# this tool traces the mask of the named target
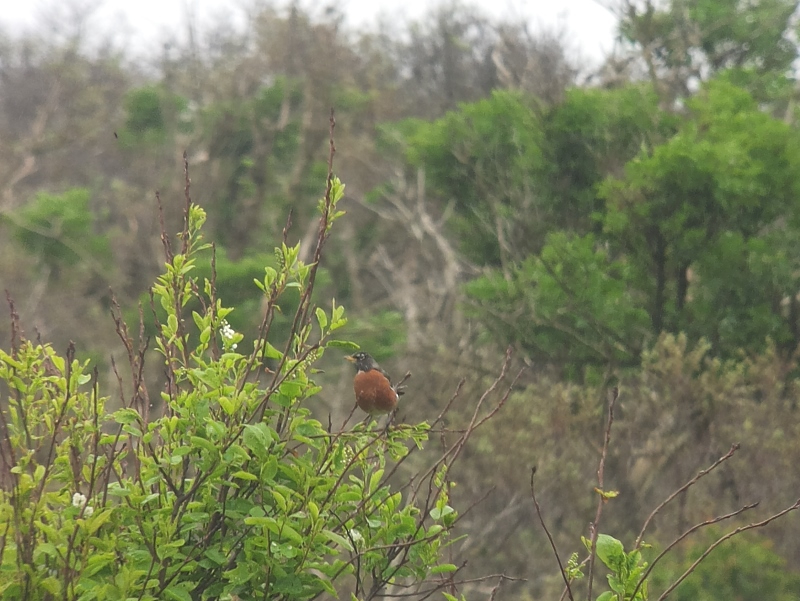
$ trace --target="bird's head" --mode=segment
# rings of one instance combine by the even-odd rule
[[[374,359],[367,353],[360,351],[345,357],[345,360],[355,364],[356,370],[366,372],[378,367]]]

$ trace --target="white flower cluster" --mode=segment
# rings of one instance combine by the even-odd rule
[[[83,514],[84,517],[90,517],[93,513],[93,506],[86,506],[87,500],[86,496],[78,492],[73,494],[72,501],[72,506],[79,508],[85,508]]]
[[[350,538],[352,542],[358,545],[363,542],[363,535],[359,531],[351,528],[348,532]]]
[[[226,320],[223,320],[221,330],[220,332],[223,339],[223,345],[227,348],[231,350],[236,350],[238,344],[229,342],[235,337],[236,333],[230,326]]]

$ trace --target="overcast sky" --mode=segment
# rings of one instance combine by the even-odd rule
[[[170,32],[180,33],[189,13],[203,27],[225,17],[234,23],[243,22],[244,7],[250,0],[0,0],[0,27],[12,32],[39,27],[49,19],[67,19],[70,15],[65,5],[79,6],[91,9],[91,17],[87,26],[88,31],[115,31],[136,54],[159,43]],[[527,19],[534,31],[539,26],[564,28],[571,46],[593,63],[612,47],[614,34],[615,18],[604,6],[609,0],[466,0],[465,3],[476,5],[494,16],[508,16]],[[428,0],[306,0],[299,3],[309,8],[337,5],[347,16],[347,23],[352,27],[372,23],[382,14],[394,19],[420,17],[432,2]]]

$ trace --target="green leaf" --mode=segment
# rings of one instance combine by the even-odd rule
[[[95,514],[88,520],[89,522],[88,526],[89,534],[95,534],[111,517],[113,513],[113,509],[106,509],[101,512],[96,514]]]
[[[280,359],[283,357],[283,353],[282,353],[271,344],[267,341],[265,344],[265,357],[269,359]]]
[[[325,312],[322,308],[317,307],[315,311],[318,323],[319,323],[320,329],[323,333],[328,323],[327,316]]]
[[[219,456],[219,450],[216,445],[212,442],[204,438],[197,436],[190,436],[190,442],[192,447],[196,449],[201,449],[207,452],[213,457]]]
[[[380,483],[382,476],[383,478],[384,470],[382,469],[378,469],[371,475],[369,485],[369,492],[371,493],[375,491]]]
[[[269,428],[262,422],[257,424],[248,424],[244,426],[243,441],[244,445],[258,457],[265,457],[272,441],[272,437]]]
[[[345,537],[326,529],[322,529],[322,535],[332,542],[347,550],[352,551],[354,550],[350,541]]]
[[[435,507],[430,510],[430,516],[432,519],[437,521],[454,512],[454,509],[447,505],[440,509]]]
[[[326,347],[331,348],[341,348],[347,350],[358,350],[361,348],[356,344],[350,341],[338,340],[330,340],[326,342]]]
[[[604,491],[596,487],[594,488],[595,492],[597,492],[604,500],[608,500],[616,498],[619,494],[619,491]]]
[[[267,528],[271,532],[275,534],[279,534],[279,527],[277,522],[274,518],[266,516],[249,516],[244,518],[244,523],[247,525],[259,526]]]
[[[293,430],[298,434],[305,437],[312,437],[321,435],[324,431],[322,428],[321,423],[316,420],[308,420],[302,419],[297,424],[293,424]]]
[[[454,572],[458,569],[456,565],[452,564],[440,564],[442,565],[435,566],[430,570],[430,574],[433,575],[437,574]]]
[[[167,319],[168,331],[171,335],[177,333],[178,328],[178,324],[177,317],[172,313],[170,313]]]
[[[599,534],[596,543],[597,557],[608,567],[613,570],[625,559],[624,547],[620,541],[606,534]]]
[[[50,557],[58,557],[58,552],[54,544],[46,542],[41,542],[36,545],[34,552],[34,559],[37,559],[40,554],[46,555]]]
[[[277,474],[278,468],[277,457],[271,456],[262,467],[261,478],[263,482],[269,482],[273,480]]]
[[[303,386],[300,382],[294,381],[284,381],[281,385],[279,389],[280,393],[284,395],[289,399],[296,399],[302,396],[303,392]]]
[[[291,526],[285,523],[281,527],[281,534],[294,542],[299,545],[302,545],[304,541],[303,537]]]
[[[130,424],[138,420],[140,417],[139,413],[133,409],[121,409],[113,413],[114,419],[117,423],[125,425]]]
[[[173,585],[168,587],[164,590],[164,598],[169,599],[175,601],[192,601],[192,598],[190,594],[183,586],[177,585]]]
[[[154,500],[158,499],[161,493],[152,493],[148,495],[141,501],[141,505],[144,505]]]
[[[224,396],[219,396],[218,401],[220,406],[227,415],[232,415],[236,411],[236,407],[232,401],[228,397]]]
[[[61,582],[57,578],[53,577],[49,577],[41,580],[40,586],[50,593],[54,596],[59,596],[61,591]]]
[[[116,555],[113,553],[92,553],[87,560],[86,567],[82,573],[82,577],[89,577],[94,575],[109,566],[116,564]]]
[[[214,563],[215,565],[220,566],[226,563],[227,557],[219,549],[215,548],[210,548],[206,550],[204,555]]]

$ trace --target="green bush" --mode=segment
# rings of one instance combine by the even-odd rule
[[[759,601],[767,599],[771,601],[797,601],[800,597],[800,574],[787,569],[786,561],[772,549],[770,541],[764,537],[744,535],[733,539],[715,549],[675,591],[670,598],[676,601]],[[679,562],[676,556],[654,573],[654,583],[665,583],[675,579],[694,561],[698,558],[720,533],[719,529],[715,529],[690,546],[684,562]]]
[[[41,261],[52,268],[64,266],[72,266],[82,260],[102,263],[110,254],[109,238],[94,233],[94,219],[90,205],[91,193],[85,188],[72,188],[61,194],[40,193],[29,203],[17,212],[12,220],[15,226],[14,232],[18,241]]]
[[[376,430],[365,424],[334,432],[312,417],[311,409],[321,388],[313,379],[315,363],[327,349],[353,349],[355,345],[331,337],[347,323],[343,308],[333,303],[329,310],[312,307],[310,300],[323,243],[333,222],[344,213],[335,209],[344,187],[332,178],[324,201],[315,263],[299,262],[299,245],[276,248],[276,263],[256,283],[265,295],[265,315],[258,335],[246,351],[244,337],[226,323],[230,312],[216,296],[215,278],[199,280],[192,276],[198,255],[208,250],[199,234],[206,215],[198,206],[189,205],[179,254],[167,247],[166,271],[153,287],[153,299],[165,312],[158,320],[155,344],[167,379],[157,399],[141,376],[146,342],[137,348],[117,311],[116,326],[130,358],[129,394],[121,376],[118,401],[102,391],[97,369],[76,360],[72,347],[63,358],[49,346],[17,338],[9,352],[0,351],[0,378],[9,392],[0,414],[0,597],[11,600],[88,599],[307,599],[349,591],[362,598],[372,598],[388,585],[410,587],[458,568],[438,558],[459,515],[448,504],[448,470],[458,453],[447,453],[428,465],[401,490],[389,484],[404,460],[427,439],[428,423]],[[294,288],[301,298],[288,337],[279,341],[269,332],[280,296]],[[440,578],[430,584],[435,589],[448,582]],[[202,307],[186,315],[185,306]]]

